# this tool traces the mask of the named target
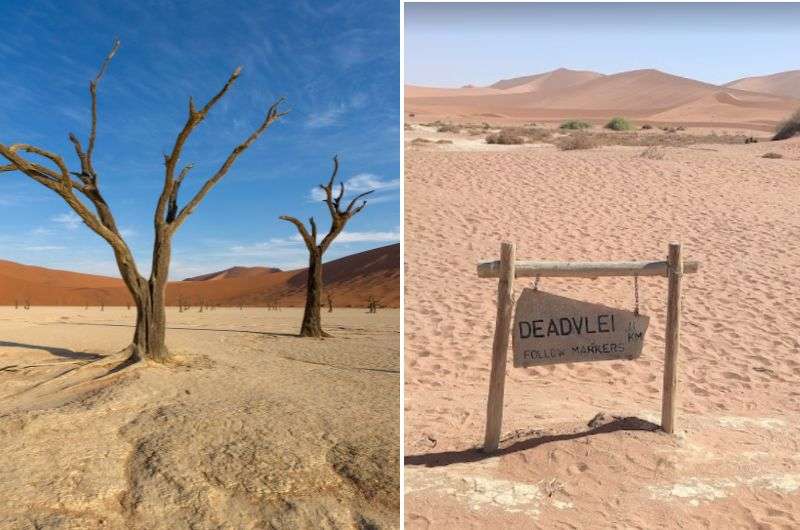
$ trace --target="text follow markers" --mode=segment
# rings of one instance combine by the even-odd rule
[[[641,355],[645,335],[649,322],[649,317],[624,310],[582,301],[528,288],[524,290],[517,301],[512,330],[513,360],[514,367],[523,367],[552,364],[627,359],[635,359]]]

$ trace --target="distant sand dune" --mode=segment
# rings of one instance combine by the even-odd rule
[[[790,97],[796,99],[800,99],[800,70],[794,70],[765,76],[749,77],[734,81],[724,85],[727,87],[750,91]]]
[[[179,299],[190,305],[197,305],[202,300],[207,304],[263,306],[275,300],[284,306],[303,306],[305,298],[306,269],[283,271],[262,267],[249,268],[240,267],[179,282],[170,282],[167,289],[167,305],[177,305]],[[34,305],[97,305],[102,301],[106,305],[126,305],[131,299],[121,280],[107,277],[48,269],[0,260],[0,305],[13,305],[15,300],[22,305],[27,299]],[[326,289],[331,293],[335,305],[342,307],[365,307],[370,296],[374,296],[383,307],[399,307],[399,243],[326,262],[323,270]]]
[[[428,88],[423,91],[408,86],[405,96],[407,111],[416,115],[418,119],[443,116],[466,117],[489,113],[501,115],[510,119],[551,120],[572,118],[599,119],[620,115],[635,119],[657,121],[680,121],[686,124],[716,124],[731,126],[770,128],[800,107],[800,96],[772,90],[757,91],[741,89],[755,84],[735,83],[722,87],[649,69],[606,75],[561,69],[543,74],[502,81],[484,89],[442,89]]]

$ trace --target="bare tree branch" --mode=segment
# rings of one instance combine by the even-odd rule
[[[207,180],[201,188],[195,195],[181,210],[174,221],[170,225],[171,230],[177,229],[193,211],[213,187],[222,179],[239,156],[250,147],[254,141],[260,137],[269,127],[271,124],[287,114],[288,111],[280,112],[279,106],[284,102],[285,98],[281,97],[270,106],[263,121],[257,129],[244,141],[233,149],[226,159],[214,175]]]
[[[311,236],[302,222],[295,218],[291,216],[284,215],[279,217],[282,220],[288,221],[295,225],[299,232],[306,245],[310,251],[314,250],[316,242]]]
[[[90,83],[91,105],[91,127],[86,154],[89,168],[93,178],[96,178],[92,165],[92,156],[94,149],[96,137],[97,123],[97,87],[109,64],[118,50],[120,45],[120,40],[116,37],[111,50],[104,60],[95,78]]]

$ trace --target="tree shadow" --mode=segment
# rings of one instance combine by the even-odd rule
[[[485,453],[478,447],[457,451],[447,451],[435,453],[428,453],[406,456],[404,461],[405,465],[432,467],[440,467],[458,463],[471,463],[494,457],[506,455],[535,448],[548,443],[582,438],[600,434],[621,431],[646,431],[651,432],[659,430],[660,426],[645,420],[633,416],[629,417],[615,417],[612,421],[581,432],[549,435],[534,432],[532,437],[522,439],[517,435],[507,438],[501,442],[501,447],[493,453]],[[510,439],[515,441],[509,443]]]
[[[6,347],[21,348],[35,350],[43,350],[55,356],[65,358],[79,360],[95,360],[103,358],[105,355],[83,352],[77,352],[69,349],[47,346],[26,344],[6,341],[0,341],[0,347]]]
[[[273,332],[250,330],[228,329],[193,327],[167,326],[167,330],[209,331],[218,332],[243,333],[255,334],[267,336],[282,337],[299,337],[300,335],[296,333]],[[95,323],[83,322],[58,322],[59,325],[101,326],[104,327],[119,327],[134,328],[134,325],[128,324]]]

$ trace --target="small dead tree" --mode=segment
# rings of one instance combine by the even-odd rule
[[[344,183],[340,182],[338,192],[334,198],[334,185],[339,167],[338,157],[334,156],[333,161],[333,171],[327,185],[319,184],[325,195],[323,201],[327,205],[331,218],[331,225],[327,235],[318,244],[317,227],[314,217],[309,218],[310,232],[302,222],[293,217],[285,215],[279,218],[295,225],[307,247],[309,252],[309,262],[306,299],[303,319],[300,332],[300,337],[326,337],[330,335],[323,331],[321,325],[321,312],[323,283],[322,276],[322,257],[333,241],[342,231],[349,219],[361,211],[368,203],[364,200],[357,206],[358,201],[370,194],[373,190],[362,193],[353,198],[343,210],[341,204],[345,191]]]
[[[19,308],[19,304],[18,299],[15,298],[14,302],[15,310]]]
[[[328,312],[331,313],[333,312],[333,300],[331,295],[329,294],[331,293],[326,293],[328,305]]]
[[[109,206],[101,193],[93,159],[97,128],[97,88],[110,62],[119,48],[119,40],[115,40],[112,49],[102,63],[96,76],[89,84],[91,103],[91,125],[86,146],[73,134],[68,135],[80,163],[80,171],[70,172],[60,155],[32,145],[21,143],[9,145],[0,143],[0,153],[10,164],[0,166],[0,172],[19,171],[59,195],[84,223],[111,246],[123,280],[131,294],[137,309],[137,319],[132,343],[124,350],[132,361],[147,359],[163,362],[170,357],[165,342],[166,320],[165,301],[173,235],[217,183],[223,178],[240,155],[264,133],[271,124],[287,113],[279,110],[284,98],[279,99],[269,107],[263,119],[251,134],[232,150],[213,175],[208,178],[196,193],[181,209],[178,205],[179,188],[193,165],[189,164],[177,171],[182,151],[191,134],[205,119],[211,110],[228,91],[240,75],[241,67],[236,68],[222,88],[202,107],[198,108],[190,96],[186,121],[179,133],[169,154],[164,155],[165,170],[163,187],[156,204],[154,215],[154,238],[150,278],[143,277],[139,272],[132,253],[120,230]],[[39,156],[53,164],[48,167],[22,154]]]

